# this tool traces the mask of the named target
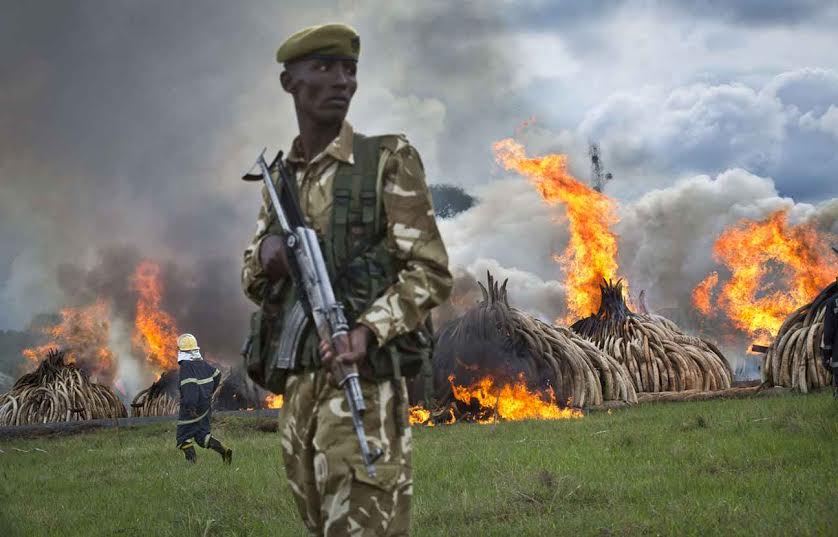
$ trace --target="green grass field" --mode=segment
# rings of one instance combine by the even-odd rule
[[[468,425],[415,429],[413,536],[638,535],[838,535],[838,402],[826,393],[813,395],[640,406],[564,422],[519,422],[486,426]],[[258,430],[256,418],[228,418],[215,424],[215,433],[236,450],[233,467],[223,467],[216,454],[199,449],[199,465],[188,467],[173,446],[173,425],[159,425],[0,442],[0,535],[144,535],[165,536],[304,535],[282,473],[277,434]]]

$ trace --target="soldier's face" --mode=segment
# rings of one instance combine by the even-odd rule
[[[357,88],[356,69],[356,62],[348,60],[329,60],[312,59],[293,62],[282,75],[282,84],[284,89],[293,95],[298,115],[302,114],[320,124],[332,124],[342,122],[347,114],[351,100]]]

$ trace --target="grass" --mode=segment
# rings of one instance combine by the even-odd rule
[[[524,422],[415,429],[413,536],[645,535],[838,535],[838,470],[838,403],[825,393],[803,396],[648,405],[561,422]],[[147,535],[164,536],[305,535],[284,479],[276,434],[258,430],[255,418],[226,418],[216,423],[214,433],[236,449],[234,466],[223,467],[216,454],[199,449],[199,465],[187,467],[174,447],[172,424],[0,442],[0,535]]]

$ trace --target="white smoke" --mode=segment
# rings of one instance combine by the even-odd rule
[[[121,397],[126,401],[134,396],[140,391],[146,388],[155,380],[143,360],[133,356],[131,348],[131,329],[122,319],[112,318],[110,323],[108,337],[108,345],[114,356],[116,369],[114,384],[119,390]]]

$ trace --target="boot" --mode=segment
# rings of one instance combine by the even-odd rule
[[[208,443],[207,447],[215,451],[221,455],[223,462],[229,465],[232,461],[232,449],[226,448],[223,445],[220,441],[213,437],[211,437]]]
[[[187,463],[195,464],[197,460],[196,449],[192,446],[187,447],[183,449]]]

